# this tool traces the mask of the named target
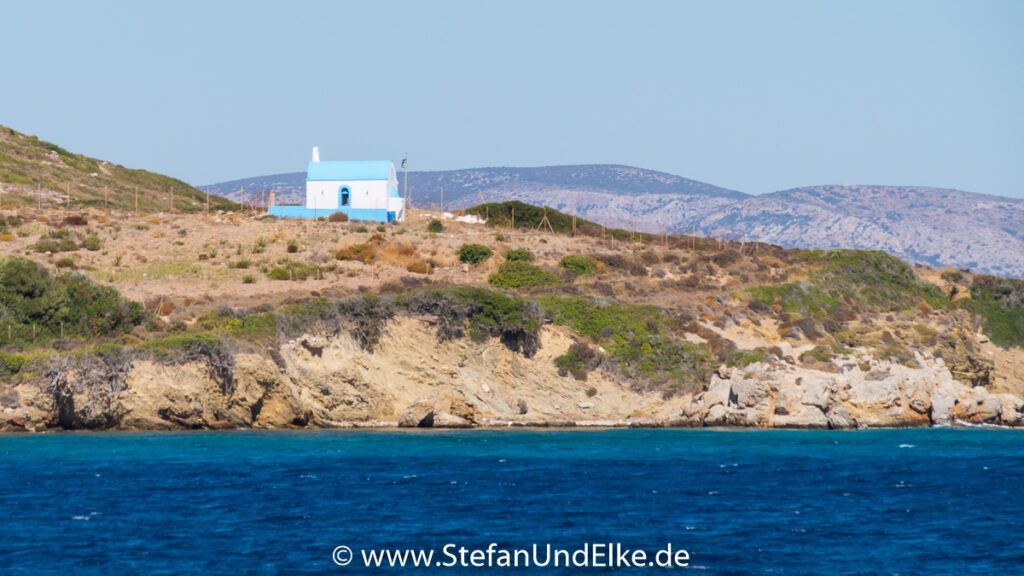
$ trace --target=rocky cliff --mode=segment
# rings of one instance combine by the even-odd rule
[[[553,359],[567,352],[576,335],[564,327],[546,326],[541,330],[541,350],[528,359],[495,339],[479,343],[466,338],[437,343],[432,327],[421,318],[396,318],[376,349],[369,352],[347,333],[333,336],[306,335],[281,345],[276,361],[259,354],[239,354],[229,379],[218,378],[206,363],[196,360],[173,365],[150,361],[135,361],[120,386],[74,387],[71,399],[62,399],[44,382],[21,382],[0,397],[0,431],[39,431],[62,427],[140,430],[261,428],[552,426],[727,426],[790,428],[842,428],[928,426],[961,422],[1013,426],[1024,424],[1024,400],[1009,394],[997,394],[956,381],[942,359],[918,355],[918,369],[875,358],[865,350],[834,360],[835,372],[817,370],[778,359],[730,368],[723,366],[712,374],[706,390],[693,394],[668,395],[659,391],[642,392],[598,369],[585,382],[559,373]],[[72,369],[69,379],[84,377]]]

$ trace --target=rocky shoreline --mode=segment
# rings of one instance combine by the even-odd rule
[[[114,430],[331,429],[358,428],[659,427],[725,427],[807,429],[852,429],[967,425],[1024,426],[1024,401],[1015,395],[995,393],[957,381],[942,359],[917,352],[915,367],[873,357],[868,350],[834,358],[827,369],[774,359],[741,367],[720,366],[711,376],[705,390],[690,394],[667,395],[659,391],[640,391],[600,370],[591,373],[586,381],[559,375],[553,359],[569,348],[575,335],[561,327],[543,326],[541,351],[528,359],[494,340],[480,344],[465,338],[437,344],[431,325],[417,318],[400,318],[373,352],[366,351],[347,334],[326,338],[309,336],[282,344],[277,354],[238,353],[227,378],[199,360],[173,365],[146,360],[135,360],[119,384],[72,388],[73,394],[60,399],[42,382],[18,381],[0,397],[0,432],[38,432],[57,429]]]

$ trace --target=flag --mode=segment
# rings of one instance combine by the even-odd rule
[[[407,165],[407,158],[403,158],[401,165],[402,168],[405,169]]]

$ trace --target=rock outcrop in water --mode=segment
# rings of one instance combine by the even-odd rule
[[[835,373],[777,360],[733,368],[720,367],[711,377],[706,390],[693,395],[666,395],[660,391],[639,392],[620,380],[595,370],[586,382],[559,375],[553,359],[567,351],[575,336],[563,327],[546,326],[541,330],[542,349],[530,359],[513,352],[496,339],[481,344],[465,338],[437,344],[430,326],[418,319],[400,318],[373,353],[365,350],[347,334],[328,338],[301,338],[281,346],[279,362],[257,354],[238,354],[229,380],[220,379],[200,362],[171,365],[147,361],[136,361],[121,387],[76,389],[70,414],[60,417],[57,398],[42,384],[22,381],[0,400],[0,431],[38,431],[60,427],[144,430],[388,426],[416,427],[537,426],[724,426],[835,429],[866,427],[927,426],[960,422],[1014,426],[1024,425],[1024,401],[1014,395],[994,393],[956,381],[942,358],[917,355],[918,368],[873,358],[867,351],[833,360]]]
[[[824,372],[782,363],[772,364],[758,363],[742,368],[722,368],[713,375],[708,390],[694,397],[684,411],[684,424],[696,426],[733,426],[831,429],[947,425],[958,422],[1018,426],[1024,422],[1024,402],[1011,394],[993,394],[981,386],[971,387],[955,380],[942,359],[918,355],[916,359],[920,367],[912,368],[889,361],[865,361],[851,356],[834,360],[839,372]]]

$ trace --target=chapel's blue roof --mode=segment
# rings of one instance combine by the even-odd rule
[[[330,161],[310,162],[307,171],[307,181],[341,181],[364,180],[389,180],[392,162],[386,161]]]

